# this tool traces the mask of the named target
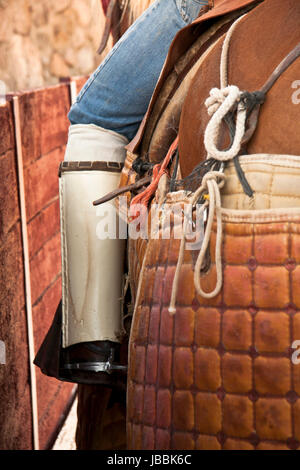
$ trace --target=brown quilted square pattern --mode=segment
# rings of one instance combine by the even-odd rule
[[[173,376],[174,384],[177,389],[189,389],[193,383],[194,372],[193,359],[193,354],[190,348],[184,348],[178,347],[174,353]]]
[[[176,390],[173,395],[172,410],[172,415],[173,423],[176,429],[186,431],[193,431],[195,422],[194,418],[195,416],[194,405],[194,399],[192,395],[189,390]]]
[[[143,315],[143,317],[144,321],[139,323],[138,326],[138,331],[137,333],[141,341],[147,341],[148,335],[149,326],[150,312],[150,308],[146,306],[144,306],[141,310],[141,315]]]
[[[263,308],[272,308],[274,304],[280,308],[284,308],[289,303],[290,297],[290,292],[289,271],[284,267],[280,267],[258,266],[254,273],[254,299],[256,304]]]
[[[128,447],[134,449],[271,449],[300,449],[300,365],[292,364],[292,342],[300,338],[300,222],[292,222],[283,221],[267,223],[223,222],[222,260],[224,281],[221,293],[216,298],[204,299],[196,293],[194,285],[194,265],[198,252],[186,255],[180,273],[175,316],[169,313],[168,309],[179,250],[178,240],[148,240],[130,341],[128,393]],[[204,291],[214,288],[216,277],[213,251],[216,239],[213,235],[210,245],[212,264],[202,278]]]
[[[156,432],[156,448],[157,448],[161,450],[166,450],[170,449],[170,435],[168,431],[163,429],[158,428]]]
[[[292,436],[291,406],[285,399],[273,398],[275,399],[267,398],[263,398],[258,400],[255,406],[256,410],[256,420],[257,432],[262,439],[275,440],[285,440]]]
[[[220,357],[217,351],[210,349],[198,348],[195,354],[195,384],[198,390],[209,391],[215,391],[219,388],[221,384]]]
[[[257,262],[259,263],[275,265],[282,264],[286,261],[286,255],[288,247],[288,234],[284,233],[279,236],[276,234],[265,237],[265,235],[255,235],[254,256]]]
[[[295,337],[299,338],[300,340],[300,313],[298,313],[294,315],[293,322],[293,327],[295,335]]]
[[[171,346],[173,343],[174,318],[174,317],[170,315],[167,308],[162,308],[161,312],[160,325],[160,344],[163,345],[167,345]]]
[[[236,350],[249,349],[251,345],[252,341],[252,321],[251,316],[249,312],[240,310],[241,311],[225,310],[223,317],[223,344],[227,350]]]
[[[248,437],[254,431],[253,422],[253,403],[246,397],[235,395],[228,395],[224,398],[223,409],[223,429],[225,434],[231,436],[235,437],[244,438]]]
[[[298,233],[293,233],[293,235],[291,241],[291,255],[297,264],[298,263],[300,262],[300,234]]]
[[[158,367],[158,383],[161,388],[169,388],[171,384],[172,380],[172,348],[167,346],[160,346],[159,350]]]
[[[260,311],[256,316],[254,321],[255,325],[255,345],[258,351],[264,353],[273,353],[280,352],[282,353],[290,347],[290,320],[288,315],[284,312],[274,312]],[[300,337],[300,328],[299,330],[299,339]]]
[[[246,394],[251,391],[252,385],[252,360],[248,355],[238,354],[226,353],[223,358],[223,379],[224,387],[228,392],[233,393],[242,394]]]
[[[159,428],[168,426],[167,427],[171,426],[171,417],[172,405],[171,401],[172,399],[170,390],[164,389],[158,391],[157,398],[157,424]]]
[[[209,435],[215,435],[221,431],[222,421],[222,410],[221,403],[217,396],[213,394],[205,393],[198,393],[195,398],[195,429],[199,432]]]
[[[230,265],[226,265],[224,273],[224,298],[225,304],[229,307],[248,307],[251,302],[252,296],[252,274],[248,267],[244,266]],[[238,282],[232,282],[232,280],[238,280]]]
[[[201,345],[205,347],[217,347],[220,342],[220,329],[221,315],[217,309],[209,308],[199,308],[195,313],[195,341],[196,345],[200,346]],[[300,327],[300,315],[299,317],[299,329]]]
[[[280,395],[282,396],[288,393],[290,389],[291,379],[291,362],[289,359],[285,358],[258,357],[254,362],[254,369],[256,389],[260,395]]]
[[[155,384],[157,380],[158,358],[158,345],[154,345],[150,344],[148,348],[147,353],[147,359],[145,377],[145,383],[150,384]]]
[[[189,347],[193,343],[194,335],[195,313],[192,308],[179,308],[178,311],[178,315],[176,319],[175,328],[175,341],[178,346],[184,346]]]
[[[294,405],[293,410],[293,414],[295,422],[295,438],[300,441],[300,403],[299,401]]]
[[[239,236],[228,234],[225,241],[225,255],[226,257],[224,261],[228,264],[233,265],[240,265],[241,263],[246,264],[251,257],[252,248],[248,242],[248,238],[244,236]]]
[[[299,395],[300,395],[300,368],[298,363],[298,365],[294,364],[292,368],[293,376],[293,383],[295,392]]]
[[[297,268],[292,273],[292,284],[293,298],[293,302],[297,308],[300,308],[300,291],[299,287],[300,279],[300,266],[295,267]]]

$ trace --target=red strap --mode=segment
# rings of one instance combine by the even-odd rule
[[[132,199],[130,207],[130,211],[129,222],[130,222],[137,218],[139,214],[134,206],[137,205],[142,205],[148,207],[149,201],[155,192],[158,186],[160,179],[163,174],[167,173],[167,167],[175,150],[177,149],[178,145],[178,135],[170,147],[168,152],[162,164],[158,164],[154,166],[152,180],[149,186],[141,193],[136,196]]]
[[[102,5],[104,13],[106,14],[108,6],[110,2],[110,0],[101,0]]]

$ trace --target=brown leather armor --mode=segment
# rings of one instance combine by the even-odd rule
[[[298,286],[300,279],[300,211],[296,209],[292,212],[274,214],[271,218],[266,215],[255,219],[251,214],[239,218],[230,210],[223,210],[223,241],[222,252],[224,283],[221,294],[210,300],[201,298],[195,291],[193,276],[194,259],[191,252],[186,252],[179,283],[176,314],[172,316],[168,310],[173,277],[178,256],[179,240],[149,240],[146,251],[130,344],[130,377],[128,387],[128,444],[131,449],[282,449],[298,447],[300,439],[300,367],[291,363],[292,342],[300,338],[300,299]],[[215,282],[214,255],[215,233],[211,239],[211,267],[203,277],[204,290],[212,289]]]

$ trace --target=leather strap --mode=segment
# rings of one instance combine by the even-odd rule
[[[260,109],[261,105],[265,102],[264,98],[284,72],[300,57],[300,42],[282,61],[276,68],[272,73],[268,79],[258,92],[254,92],[260,97],[261,101],[262,102],[258,102],[253,108],[251,112],[248,117],[248,121],[249,125],[246,133],[243,140],[243,145],[249,142],[253,135],[256,129],[259,117]]]
[[[123,163],[115,162],[93,161],[65,161],[61,163],[59,169],[59,177],[64,173],[78,171],[105,171],[115,173],[120,173],[124,165]]]
[[[294,61],[300,57],[300,42],[283,60],[278,66],[263,86],[260,91],[264,93],[268,93],[280,76],[292,65]]]
[[[103,197],[93,202],[93,205],[96,206],[102,204],[111,200],[127,192],[136,190],[141,188],[145,185],[150,183],[152,180],[152,176],[148,176],[132,184],[125,186],[123,186],[109,193]]]
[[[99,55],[103,52],[107,45],[109,37],[112,24],[112,21],[114,10],[117,4],[117,0],[110,0],[110,1],[107,8],[105,25],[101,39],[99,47],[97,51]]]

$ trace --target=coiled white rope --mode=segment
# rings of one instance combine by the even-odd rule
[[[210,92],[210,97],[206,100],[205,104],[211,117],[204,134],[204,143],[207,153],[207,158],[213,158],[220,161],[227,161],[232,159],[239,153],[245,132],[246,118],[247,111],[240,99],[241,93],[237,86],[229,86],[223,89],[213,88]],[[236,132],[231,147],[227,150],[219,150],[217,146],[220,130],[223,120],[229,111],[233,109],[237,104]]]

